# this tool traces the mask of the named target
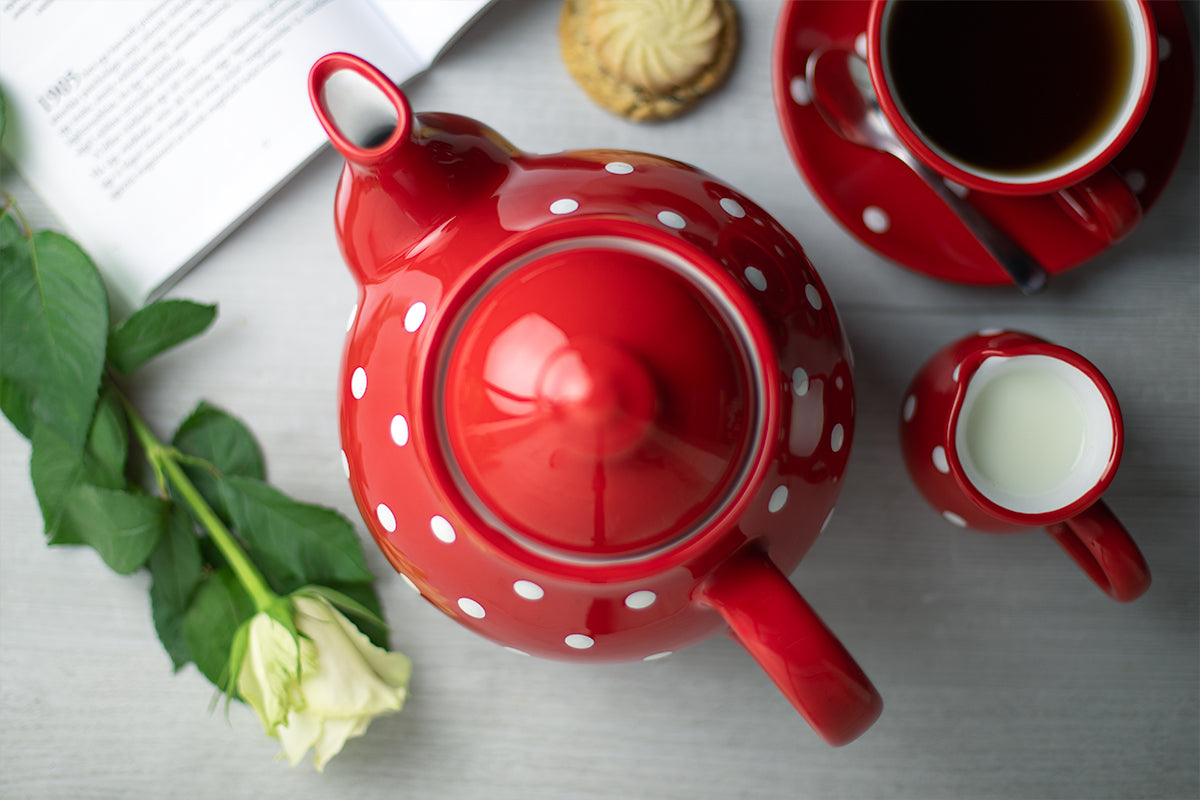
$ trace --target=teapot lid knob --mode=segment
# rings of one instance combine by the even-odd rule
[[[628,559],[669,546],[708,528],[738,500],[768,445],[768,409],[778,404],[760,346],[765,336],[747,330],[757,324],[725,300],[712,276],[722,272],[716,264],[697,265],[666,249],[614,238],[550,247],[502,270],[460,311],[437,367],[435,397],[444,456],[466,500],[497,529],[521,543],[573,559]]]
[[[653,377],[638,357],[619,345],[603,340],[582,338],[562,347],[547,358],[537,384],[537,398],[540,409],[561,430],[564,446],[579,453],[590,454],[600,461],[612,461],[642,445],[654,426],[659,409],[659,401]]]

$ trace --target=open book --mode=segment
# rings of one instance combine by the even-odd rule
[[[429,67],[446,45],[485,8],[489,0],[4,0],[0,4],[0,87],[8,107],[5,147],[18,170],[101,268],[116,302],[129,310],[162,293],[318,151],[326,140],[307,99],[307,70],[322,54],[349,51],[372,62],[399,84]]]

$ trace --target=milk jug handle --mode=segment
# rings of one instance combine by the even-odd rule
[[[1149,568],[1141,552],[1127,531],[1102,499],[1082,512],[1064,521],[1046,526],[1047,531],[1100,589],[1117,601],[1128,602],[1140,597],[1149,587],[1151,580]]]

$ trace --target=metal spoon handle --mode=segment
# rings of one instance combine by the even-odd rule
[[[837,48],[821,48],[811,53],[806,65],[806,79],[810,87],[814,106],[829,125],[848,141],[893,155],[903,162],[937,194],[1024,294],[1032,294],[1044,289],[1049,275],[1042,265],[969,203],[949,189],[942,177],[922,162],[904,145],[880,106],[866,61],[855,53]]]
[[[902,161],[930,187],[953,211],[986,251],[1004,270],[1023,294],[1031,295],[1041,291],[1047,285],[1048,275],[1044,267],[972,205],[949,188],[941,176],[916,158],[905,148],[889,148],[889,152]]]

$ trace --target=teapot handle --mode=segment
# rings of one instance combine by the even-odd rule
[[[882,699],[862,669],[780,570],[758,549],[747,549],[718,569],[700,589],[699,601],[719,612],[730,626],[732,636],[751,655],[816,732],[829,744],[837,747],[853,741],[874,723],[882,711]]]

